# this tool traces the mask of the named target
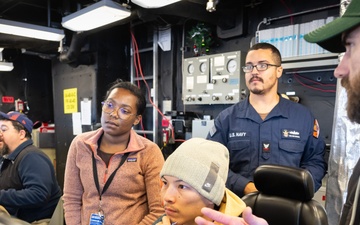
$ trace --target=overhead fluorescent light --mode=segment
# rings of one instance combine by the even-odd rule
[[[4,62],[3,59],[3,54],[2,52],[4,48],[0,48],[0,71],[12,71],[14,67],[12,62]]]
[[[12,62],[0,62],[0,71],[12,71],[14,67]]]
[[[140,6],[144,8],[157,8],[164,7],[164,6],[172,4],[176,2],[178,2],[181,0],[132,0],[131,2]]]
[[[123,19],[128,17],[132,14],[129,10],[121,5],[110,0],[103,0],[80,10],[74,13],[69,15],[62,18],[62,26],[70,30],[79,32],[91,30],[99,27],[104,26]]]
[[[18,22],[2,19],[0,19],[0,33],[2,33],[26,37],[38,39],[50,41],[60,41],[65,37],[64,32],[63,30],[48,27],[35,25],[26,23]]]

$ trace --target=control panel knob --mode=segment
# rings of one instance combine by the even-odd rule
[[[246,89],[241,89],[240,94],[240,96],[241,100],[245,99],[247,97],[247,93]]]
[[[219,99],[219,97],[217,96],[212,96],[212,100],[214,101],[218,101]]]
[[[222,78],[222,82],[225,83],[227,83],[228,79],[226,78]]]
[[[245,95],[247,95],[247,93],[246,89],[241,89],[241,95],[247,96]]]
[[[202,101],[202,97],[198,97],[197,101],[198,99],[198,101]]]
[[[214,79],[212,79],[212,84],[216,84],[216,80]]]
[[[191,97],[189,97],[185,100],[189,102],[196,100],[194,99],[196,98]]]
[[[233,96],[227,95],[225,96],[225,100],[233,100]]]

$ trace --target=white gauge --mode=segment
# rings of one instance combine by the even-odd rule
[[[231,73],[234,73],[235,72],[237,68],[237,64],[236,60],[232,59],[229,61],[228,60],[227,67],[227,71]]]
[[[204,62],[200,64],[200,69],[199,67],[200,71],[200,72],[204,73],[205,72],[207,68],[207,64]]]
[[[192,74],[194,72],[194,68],[195,69],[193,64],[190,64],[187,69],[189,74]]]

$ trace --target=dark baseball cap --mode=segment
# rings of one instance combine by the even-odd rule
[[[7,114],[3,112],[0,112],[0,120],[2,119],[13,120],[11,121],[16,121],[23,125],[26,130],[31,134],[33,127],[33,123],[26,115],[19,112],[11,111],[12,112],[8,112]]]
[[[331,22],[305,35],[304,38],[307,41],[311,43],[316,43],[328,51],[336,53],[345,52],[345,48],[342,42],[342,33],[356,27],[356,26],[360,25],[360,0],[352,0],[348,6],[345,12],[341,17],[337,18]]]

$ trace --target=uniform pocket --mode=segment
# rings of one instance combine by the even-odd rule
[[[293,140],[280,140],[279,142],[280,156],[280,163],[284,165],[299,167],[300,165],[301,160],[303,152],[304,152],[305,145],[306,144],[299,141]]]
[[[242,175],[246,174],[250,169],[251,154],[250,153],[250,141],[249,139],[246,139],[242,140],[236,140],[229,142],[227,146],[230,152],[230,167],[232,171],[236,173],[240,173]],[[242,173],[245,172],[244,174]]]

